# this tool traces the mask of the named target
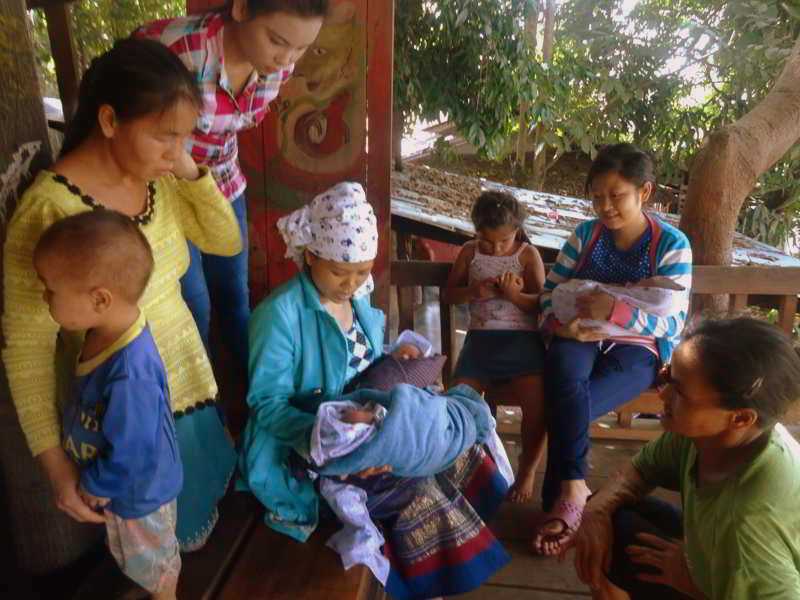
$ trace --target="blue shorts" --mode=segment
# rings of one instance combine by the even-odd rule
[[[467,335],[457,363],[454,375],[456,379],[474,379],[482,382],[501,383],[521,376],[541,374],[544,369],[545,347],[538,331],[499,330],[470,330]]]

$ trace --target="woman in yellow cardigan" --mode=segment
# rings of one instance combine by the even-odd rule
[[[55,221],[82,211],[110,209],[123,213],[137,223],[152,247],[156,266],[140,305],[149,323],[166,368],[186,481],[178,500],[178,538],[184,551],[202,547],[217,520],[217,506],[235,465],[235,452],[213,405],[218,388],[192,316],[181,297],[179,280],[189,265],[187,238],[208,254],[233,255],[242,250],[237,218],[207,170],[199,170],[183,148],[183,141],[193,128],[202,102],[192,77],[180,61],[157,41],[123,40],[93,62],[81,83],[78,109],[67,133],[61,156],[51,169],[43,171],[25,193],[9,225],[4,254],[4,311],[2,323],[6,344],[3,356],[14,401],[27,442],[50,481],[58,507],[78,521],[102,522],[102,518],[85,506],[77,494],[78,472],[62,449],[59,412],[61,360],[74,364],[82,333],[62,331],[63,351],[55,350],[60,327],[52,320],[32,263],[33,248],[43,231]]]

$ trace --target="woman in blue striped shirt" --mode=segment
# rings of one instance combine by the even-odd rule
[[[655,190],[654,164],[649,155],[632,145],[622,143],[603,148],[594,161],[587,176],[586,188],[598,218],[580,223],[563,247],[547,279],[540,298],[544,332],[552,335],[545,366],[546,403],[548,414],[548,458],[543,490],[543,508],[547,513],[534,538],[534,550],[540,554],[555,555],[576,531],[590,491],[585,481],[591,421],[636,397],[652,385],[661,365],[667,363],[684,327],[689,304],[692,255],[688,240],[682,232],[642,209]],[[578,317],[568,323],[559,323],[553,313],[552,292],[558,285],[572,279],[590,280],[604,284],[631,285],[652,277],[668,278],[679,287],[668,315],[647,312],[597,289],[577,298]],[[629,335],[609,337],[596,327],[587,326],[584,320],[607,321],[628,331]]]

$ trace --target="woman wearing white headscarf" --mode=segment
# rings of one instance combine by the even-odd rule
[[[236,487],[251,491],[266,508],[265,521],[271,528],[304,542],[317,526],[320,499],[308,472],[309,445],[317,408],[321,403],[339,399],[346,384],[382,354],[385,320],[383,313],[369,306],[368,294],[372,289],[371,269],[377,253],[378,239],[376,217],[359,184],[346,182],[316,197],[309,205],[278,220],[278,228],[287,246],[287,254],[301,266],[301,273],[276,290],[255,309],[250,321],[250,389],[247,397],[251,415],[243,436],[239,462],[241,475]],[[392,565],[385,588],[393,598],[426,598],[463,593],[477,587],[507,562],[508,556],[483,522],[501,503],[508,486],[488,454],[477,446],[464,454],[451,469],[435,477],[408,479],[392,476],[382,465],[349,477],[348,482],[365,490],[370,517],[382,528],[386,543],[383,550]]]

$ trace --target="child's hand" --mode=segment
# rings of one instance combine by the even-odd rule
[[[375,417],[375,412],[367,409],[361,410],[353,408],[344,411],[341,420],[346,423],[350,424],[363,423],[370,424],[374,423]]]
[[[200,174],[197,164],[185,148],[182,147],[173,165],[172,171],[175,176],[179,178],[191,181],[197,180]]]
[[[39,455],[39,461],[45,471],[50,482],[57,507],[76,521],[103,524],[105,519],[101,516],[94,512],[87,506],[78,493],[78,487],[80,474],[75,464],[71,461],[60,447],[54,447]]]
[[[508,300],[512,300],[522,293],[524,285],[524,281],[522,277],[512,272],[506,272],[498,278],[497,283],[502,295]]]
[[[102,497],[95,496],[86,491],[82,486],[79,486],[78,493],[85,504],[95,510],[102,509],[110,503],[110,499]]]
[[[421,353],[420,349],[416,345],[410,344],[402,344],[396,349],[392,353],[393,357],[399,360],[407,360],[416,359],[420,357]]]
[[[596,290],[580,296],[576,300],[577,317],[588,319],[604,321],[608,321],[611,317],[615,300],[613,296],[603,291]]]
[[[499,297],[499,289],[497,286],[497,278],[490,278],[481,281],[477,281],[471,286],[472,290],[472,294],[475,299],[484,300]]]

